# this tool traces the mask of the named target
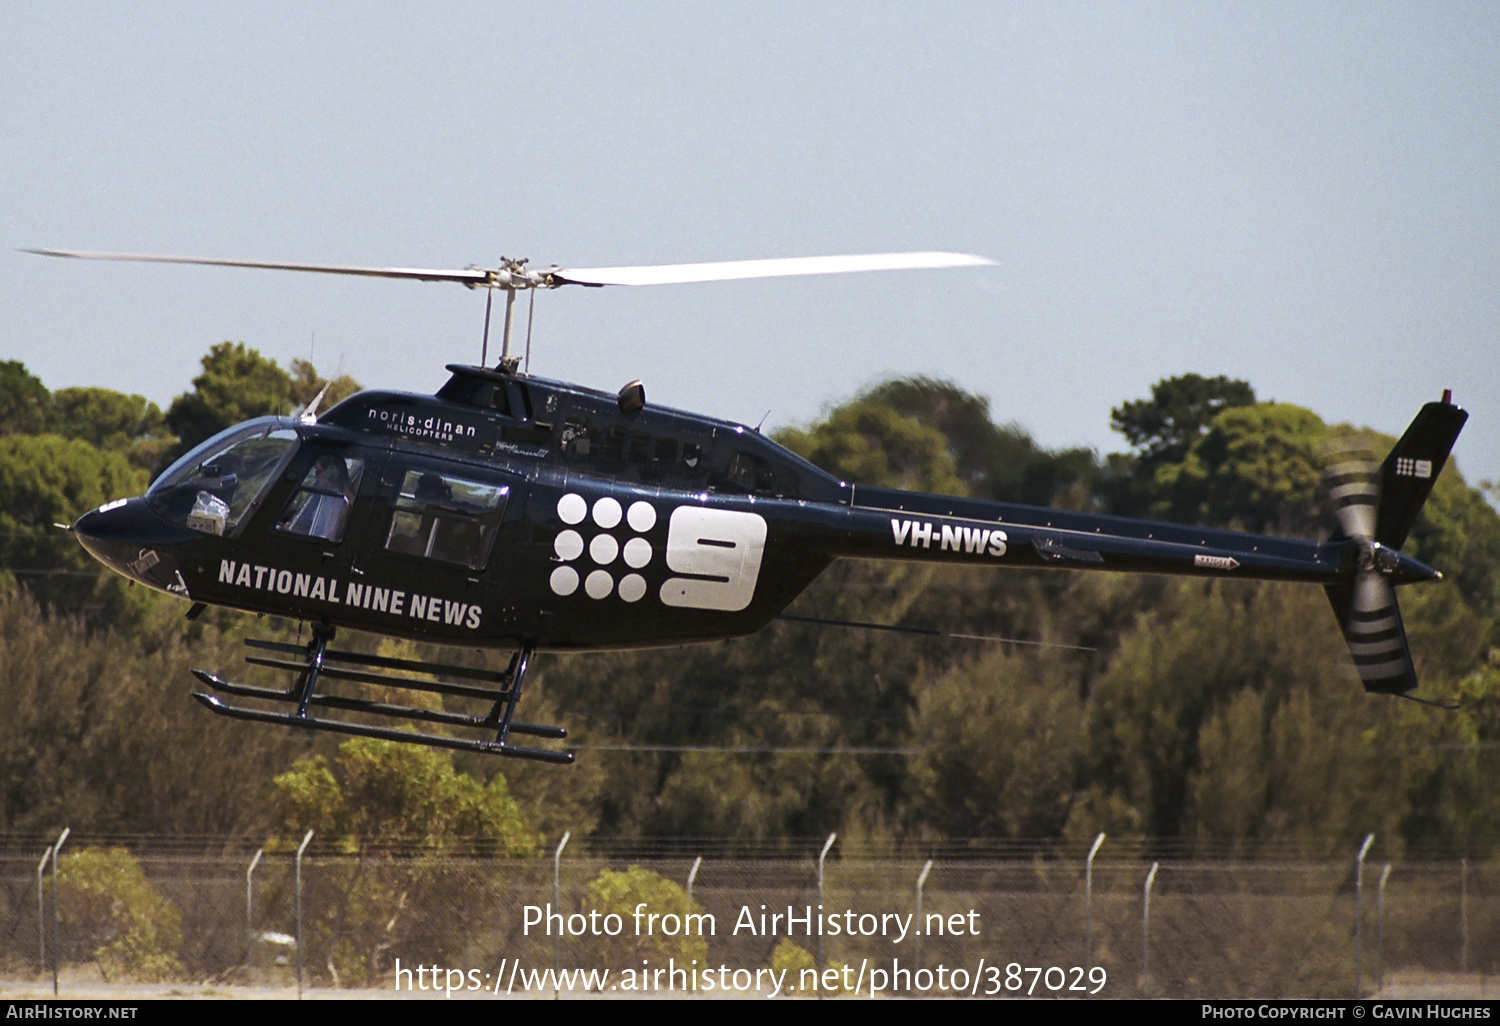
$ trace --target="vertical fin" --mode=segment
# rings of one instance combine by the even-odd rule
[[[1378,483],[1379,493],[1374,540],[1389,548],[1400,549],[1432,489],[1468,416],[1467,412],[1445,400],[1425,405],[1389,454],[1381,467]]]

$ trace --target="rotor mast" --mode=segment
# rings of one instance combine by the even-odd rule
[[[504,290],[506,294],[502,340],[501,368],[512,371],[519,365],[519,358],[512,355],[513,316],[517,291],[531,291],[533,317],[535,290],[539,288],[555,288],[564,282],[552,280],[550,274],[534,272],[525,268],[528,258],[513,259],[502,257],[498,268],[492,270],[475,268],[488,276],[482,282],[466,283],[469,288],[485,288],[487,292],[485,321],[482,348],[481,365],[488,366],[488,344],[492,302],[496,289]],[[528,323],[528,341],[530,334],[530,323]]]

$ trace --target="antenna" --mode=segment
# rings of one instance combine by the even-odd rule
[[[482,354],[480,363],[481,367],[487,367],[487,351],[493,294],[493,289],[488,289],[486,293],[486,304],[482,343]]]
[[[531,352],[532,327],[534,323],[534,316],[536,293],[534,288],[530,293],[530,299],[528,317],[528,325],[526,341],[525,362],[524,366],[525,373],[529,374],[529,364]]]

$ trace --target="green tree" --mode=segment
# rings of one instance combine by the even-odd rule
[[[837,476],[858,483],[1041,505],[1058,504],[1072,508],[1091,508],[1099,466],[1091,449],[1074,449],[1052,452],[1037,445],[1026,432],[1013,424],[997,425],[990,420],[988,401],[946,382],[916,376],[882,383],[836,409],[828,418],[808,429],[790,429],[779,434],[777,440]]]
[[[1321,488],[1322,450],[1329,431],[1313,412],[1290,404],[1260,403],[1228,407],[1213,418],[1177,460],[1163,456],[1151,462],[1143,461],[1141,471],[1149,473],[1152,497],[1148,513],[1159,518],[1208,526],[1228,526],[1251,531],[1326,537],[1336,522],[1323,500]]]
[[[124,581],[105,571],[84,552],[73,537],[53,525],[70,525],[81,515],[109,500],[139,494],[145,489],[146,477],[118,453],[102,451],[85,442],[53,435],[11,434],[0,438],[0,575],[23,582],[44,604],[65,606],[97,618],[116,615],[125,611]]]
[[[1099,489],[1110,512],[1130,516],[1173,516],[1179,507],[1197,497],[1175,497],[1175,467],[1181,466],[1219,412],[1255,402],[1253,390],[1247,383],[1222,376],[1211,378],[1190,374],[1162,380],[1153,385],[1151,398],[1127,402],[1111,411],[1111,425],[1125,436],[1134,452],[1110,455]],[[1168,481],[1159,480],[1165,467]]]
[[[30,373],[20,361],[0,361],[0,436],[12,434],[35,434],[46,430],[51,401],[50,394],[40,380]]]
[[[1082,703],[1073,680],[1076,669],[1055,649],[1010,656],[993,647],[923,690],[912,730],[924,748],[916,762],[910,807],[920,826],[942,837],[1027,838],[1059,836],[1067,823],[1081,743]]]
[[[293,358],[291,366],[291,380],[290,393],[292,401],[297,407],[305,409],[326,386],[327,390],[318,408],[318,412],[326,411],[344,399],[360,391],[362,386],[350,376],[341,374],[330,380],[320,376],[310,362]]]
[[[444,856],[460,850],[517,857],[536,855],[542,839],[527,828],[499,773],[486,786],[464,774],[454,773],[450,755],[430,748],[357,737],[343,743],[333,761],[318,755],[298,760],[291,770],[274,778],[291,844],[309,828],[344,856],[321,868],[322,910],[315,923],[315,947],[334,984],[367,984],[382,976],[392,948],[422,951],[430,958],[460,949],[485,922],[485,917],[466,902],[445,902],[454,890]],[[435,918],[429,910],[447,905],[447,914]],[[408,908],[428,911],[426,916],[407,915]]]
[[[58,859],[58,906],[64,934],[77,956],[85,952],[95,961],[107,982],[130,980],[151,982],[181,978],[185,971],[177,955],[182,944],[181,913],[155,889],[133,857],[123,848],[89,848]]]
[[[938,430],[879,402],[861,399],[840,407],[825,421],[806,431],[793,428],[779,434],[777,440],[813,463],[843,479],[861,484],[953,495],[966,495],[966,486],[959,477],[944,435]]]
[[[1496,621],[1500,611],[1500,515],[1481,491],[1466,482],[1455,463],[1450,460],[1437,481],[1402,550],[1440,570],[1455,584],[1464,601],[1487,626],[1485,633],[1487,645],[1500,645],[1500,634],[1496,630]]]
[[[1142,615],[1090,695],[1084,728],[1081,788],[1071,812],[1068,829],[1072,836],[1090,836],[1102,829],[1116,835],[1170,838],[1183,836],[1189,824],[1189,795],[1201,763],[1200,748],[1204,726],[1246,690],[1263,696],[1275,708],[1310,674],[1332,673],[1343,646],[1323,597],[1311,589],[1262,583],[1174,582],[1166,591],[1166,600]],[[1358,688],[1350,683],[1346,699],[1359,702]]]
[[[588,905],[603,916],[616,914],[628,925],[623,936],[629,939],[630,964],[638,966],[644,958],[654,965],[665,965],[670,957],[680,966],[706,965],[708,952],[702,907],[690,898],[680,885],[638,865],[632,865],[624,872],[604,870],[588,886]],[[638,930],[633,917],[641,905],[642,919]],[[618,947],[610,947],[610,955],[618,959]],[[653,915],[662,917],[654,921],[647,918]]]
[[[1199,761],[1191,776],[1183,829],[1187,837],[1216,842],[1271,841],[1296,845],[1306,853],[1328,857],[1355,845],[1366,832],[1378,833],[1390,851],[1407,806],[1406,792],[1414,770],[1420,775],[1422,758],[1372,741],[1383,725],[1393,726],[1403,715],[1389,700],[1363,697],[1356,683],[1336,672],[1337,652],[1307,653],[1316,662],[1284,691],[1245,687],[1221,704],[1201,723],[1196,745]]]
[[[1091,491],[1099,469],[1092,450],[1077,448],[1054,453],[1037,445],[1028,433],[1013,423],[1000,425],[991,421],[989,400],[966,392],[950,382],[917,377],[892,380],[877,386],[861,396],[861,401],[888,406],[903,415],[938,430],[945,437],[958,477],[965,482],[967,493],[976,497],[1040,505],[1060,504],[1074,509],[1092,505]]]
[[[817,968],[816,961],[810,952],[787,937],[783,937],[773,950],[770,966],[773,973],[786,975],[786,984],[795,987],[799,987],[803,972],[816,972]]]
[[[134,466],[149,471],[156,469],[162,457],[175,441],[166,430],[164,415],[156,404],[138,395],[128,395],[103,388],[66,388],[52,394],[51,430],[65,437],[82,440],[99,449],[124,454]]]
[[[73,612],[44,612],[27,590],[0,591],[0,666],[3,670],[7,714],[0,718],[0,830],[16,833],[43,830],[60,821],[70,822],[76,834],[263,834],[279,824],[266,782],[305,748],[305,738],[290,731],[261,731],[206,712],[188,697],[191,667],[227,670],[241,664],[243,630],[289,642],[296,637],[272,623],[210,612],[194,623],[183,620],[184,603],[164,598],[147,606],[141,615],[92,626]],[[266,675],[251,683],[285,685],[284,679]]]
[[[1162,380],[1153,385],[1151,398],[1126,402],[1111,412],[1111,425],[1123,434],[1147,464],[1181,460],[1193,444],[1200,439],[1216,416],[1223,410],[1256,402],[1254,391],[1248,383],[1223,376],[1208,378],[1191,373]]]
[[[865,392],[858,401],[887,406],[904,416],[935,429],[944,436],[957,474],[965,483],[968,495],[991,496],[995,491],[994,476],[997,468],[1020,468],[1033,457],[1036,447],[1028,435],[1013,426],[999,428],[991,421],[988,400],[966,392],[951,383],[922,377],[889,380]]]
[[[502,776],[497,774],[486,785],[465,774],[455,773],[450,755],[432,748],[354,737],[342,744],[333,762],[320,755],[302,759],[274,781],[283,803],[285,825],[292,835],[313,828],[326,842],[335,840],[349,851],[365,851],[398,845],[409,851],[433,853],[452,850],[456,844],[508,856],[533,856],[539,851],[540,838],[527,828]]]
[[[176,397],[166,413],[165,423],[180,438],[176,453],[185,452],[223,429],[257,416],[292,412],[292,378],[279,365],[242,343],[223,342],[214,346],[202,361],[203,372],[193,380],[194,391]]]

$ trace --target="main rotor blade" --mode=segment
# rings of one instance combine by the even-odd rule
[[[570,269],[493,271],[475,267],[461,269],[390,268],[293,262],[244,260],[163,255],[29,248],[22,252],[74,259],[166,263],[307,272],[426,281],[456,282],[471,287],[533,288],[572,284],[593,286],[673,284],[857,272],[929,269],[992,265],[994,261],[975,255],[940,252],[917,252],[767,259],[703,263]]]
[[[383,268],[359,266],[186,257],[154,254],[139,254],[48,249],[26,249],[22,251],[40,255],[77,259],[188,264],[244,268],[295,271],[427,281],[455,282],[471,286],[484,285],[490,280],[491,272],[475,268],[455,270],[407,268]]]
[[[929,269],[993,265],[994,261],[976,255],[942,252],[894,253],[748,260],[721,262],[618,267],[560,269],[550,272],[552,278],[558,282],[588,285],[655,285],[889,270]]]

